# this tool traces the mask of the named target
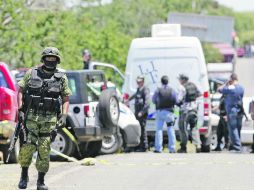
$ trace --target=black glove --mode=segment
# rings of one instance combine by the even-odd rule
[[[61,115],[58,121],[59,126],[64,127],[66,126],[66,122],[67,114],[61,114]]]
[[[24,114],[23,110],[19,109],[18,114],[18,120],[19,122],[23,122],[25,118],[25,114]]]
[[[56,129],[52,131],[51,130],[50,137],[50,141],[53,142],[54,142],[57,135],[57,129]]]
[[[183,101],[181,101],[176,104],[179,108],[180,107],[183,105]]]

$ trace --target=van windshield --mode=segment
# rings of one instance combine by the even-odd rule
[[[178,88],[179,85],[178,76],[183,73],[188,75],[191,81],[197,85],[202,87],[200,78],[201,79],[202,75],[201,68],[199,64],[199,61],[197,57],[191,56],[190,52],[186,51],[186,54],[181,53],[181,56],[172,56],[172,52],[168,52],[171,50],[166,50],[162,53],[154,52],[152,53],[144,50],[136,50],[137,54],[132,61],[132,69],[131,67],[132,76],[136,78],[137,76],[141,74],[145,76],[145,82],[152,92],[159,86],[161,85],[160,80],[161,76],[166,75],[170,78],[170,85],[175,88]],[[136,89],[136,81],[132,79],[131,87]],[[179,53],[175,53],[175,55],[179,55]],[[137,51],[139,51],[139,55],[138,53]]]

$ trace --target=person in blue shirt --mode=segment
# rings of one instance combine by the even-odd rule
[[[239,84],[238,83],[238,78],[237,76],[234,72],[230,77],[229,81],[219,88],[218,91],[224,95],[225,97],[225,106],[227,115],[228,125],[229,136],[231,140],[231,143],[229,149],[235,151],[240,152],[242,147],[241,146],[240,133],[241,131],[243,114],[241,110],[242,110],[242,101],[244,94],[244,88]]]
[[[154,152],[157,153],[161,153],[163,148],[162,144],[163,142],[163,126],[165,122],[167,126],[168,142],[168,148],[170,153],[175,153],[175,146],[176,140],[174,128],[175,117],[173,111],[174,113],[174,107],[177,102],[177,98],[175,90],[168,85],[169,80],[167,76],[162,76],[161,80],[162,86],[156,90],[152,98],[153,103],[156,105],[156,122],[157,124],[155,138],[155,148]]]

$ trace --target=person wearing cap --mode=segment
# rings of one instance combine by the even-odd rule
[[[141,132],[140,143],[136,150],[138,152],[146,152],[148,148],[148,144],[146,128],[146,122],[150,105],[150,90],[144,85],[144,81],[145,79],[143,75],[141,75],[137,77],[136,81],[138,86],[137,89],[136,93],[131,96],[128,101],[135,99],[135,115],[140,124],[141,128]]]
[[[196,100],[201,94],[196,85],[193,83],[189,81],[189,77],[185,74],[180,74],[178,78],[180,83],[180,85],[178,91],[178,106],[180,107],[179,126],[180,131],[179,129],[181,143],[180,144],[180,149],[176,152],[181,153],[187,153],[187,143],[189,138],[192,142],[196,147],[196,152],[200,152],[201,150],[201,142],[198,128],[197,127],[197,118],[198,106]],[[189,136],[188,127],[189,124],[191,132],[190,138]]]
[[[41,58],[42,66],[31,68],[33,69],[28,70],[24,77],[18,84],[20,88],[18,94],[18,105],[19,109],[18,116],[19,121],[24,125],[26,130],[22,131],[23,136],[25,137],[21,143],[22,145],[19,154],[19,163],[22,169],[20,181],[18,185],[19,189],[26,189],[29,177],[28,176],[28,170],[32,160],[33,154],[37,151],[36,168],[38,171],[37,190],[47,190],[48,188],[44,183],[44,177],[49,169],[49,164],[50,144],[56,136],[56,125],[63,127],[66,125],[66,121],[69,105],[69,96],[71,95],[71,91],[68,86],[68,80],[65,74],[58,69],[57,66],[61,61],[59,50],[54,47],[47,47],[42,51]]]
[[[154,94],[152,98],[153,103],[156,105],[156,125],[157,123],[155,138],[155,148],[154,152],[157,153],[161,153],[163,149],[163,126],[165,122],[167,126],[168,141],[168,145],[169,153],[175,153],[175,148],[176,140],[174,128],[175,118],[174,111],[174,107],[177,102],[177,95],[175,90],[171,87],[168,84],[169,81],[168,76],[164,75],[166,76],[162,76],[161,81],[162,86],[157,89]]]
[[[229,150],[240,152],[242,151],[240,136],[241,131],[243,114],[242,112],[242,108],[244,92],[244,88],[239,84],[238,83],[238,78],[237,76],[234,72],[230,77],[228,82],[227,82],[217,90],[225,96],[225,105],[227,116],[228,126],[229,136],[231,141],[230,143]]]
[[[82,54],[83,56],[83,65],[84,63],[83,69],[89,69],[89,68],[91,61],[92,56],[90,50],[86,49],[84,49]]]

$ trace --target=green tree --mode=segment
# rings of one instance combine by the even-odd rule
[[[216,63],[223,62],[223,56],[219,51],[218,49],[213,47],[211,44],[207,43],[203,43],[202,46],[204,51],[206,62],[207,63]]]

